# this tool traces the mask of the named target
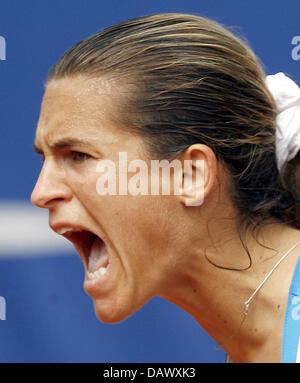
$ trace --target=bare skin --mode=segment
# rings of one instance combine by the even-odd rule
[[[128,160],[141,159],[148,163],[150,159],[142,137],[135,135],[117,123],[118,105],[122,91],[117,85],[104,79],[89,79],[80,76],[52,81],[47,87],[42,105],[36,136],[36,147],[45,159],[40,175],[32,195],[32,202],[38,207],[48,209],[50,225],[55,230],[61,225],[83,225],[103,239],[109,251],[110,269],[105,278],[94,283],[85,280],[84,287],[93,299],[97,318],[108,323],[119,322],[131,315],[154,296],[160,296],[174,303],[192,315],[199,323],[228,353],[234,362],[281,362],[281,339],[284,316],[290,283],[300,250],[299,246],[286,258],[255,297],[251,304],[249,314],[240,329],[244,309],[243,305],[276,262],[287,251],[300,239],[300,231],[286,225],[277,223],[264,226],[257,239],[270,250],[260,246],[251,234],[247,232],[247,244],[252,260],[252,266],[248,269],[249,259],[239,237],[236,226],[237,212],[231,201],[227,187],[230,175],[217,162],[211,148],[200,144],[192,145],[178,157],[182,161],[187,159],[193,161],[200,159],[204,161],[204,203],[200,206],[186,206],[186,200],[194,195],[193,190],[177,195],[164,196],[118,195],[99,196],[96,191],[97,173],[95,169],[98,159],[109,159],[118,163],[118,152],[128,152]],[[239,271],[226,270],[214,266],[212,262],[225,267],[243,269]],[[194,166],[190,174],[182,173],[182,178],[194,176]]]

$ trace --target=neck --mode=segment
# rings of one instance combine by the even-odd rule
[[[280,361],[281,351],[281,337],[286,303],[290,284],[293,272],[299,253],[300,245],[295,248],[278,267],[251,301],[248,315],[244,316],[244,303],[253,293],[279,259],[300,239],[300,231],[279,223],[266,226],[257,242],[251,233],[247,234],[246,241],[252,262],[249,268],[249,258],[240,240],[233,236],[222,236],[227,240],[212,246],[202,246],[197,242],[191,253],[186,257],[189,261],[185,268],[177,276],[176,282],[162,296],[189,312],[231,357],[233,361],[241,362],[266,361]],[[272,331],[272,344],[269,342]]]

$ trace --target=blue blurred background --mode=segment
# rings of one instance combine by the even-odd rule
[[[292,44],[292,39],[300,34],[300,4],[299,0],[273,1],[254,0],[250,2],[229,0],[225,1],[219,0],[202,1],[198,0],[106,1],[98,0],[0,0],[0,34],[5,52],[0,53],[0,178],[0,295],[0,334],[0,362],[224,362],[224,352],[216,349],[216,344],[189,315],[168,302],[155,298],[124,323],[110,325],[101,323],[95,318],[92,300],[83,292],[83,268],[78,257],[68,243],[51,232],[48,226],[47,213],[31,206],[29,202],[31,192],[40,169],[40,161],[32,148],[43,92],[43,86],[48,70],[64,51],[78,41],[105,27],[126,19],[151,13],[168,12],[180,12],[191,13],[210,18],[235,29],[238,34],[245,36],[264,65],[265,73],[272,74],[283,71],[300,83],[300,48]]]

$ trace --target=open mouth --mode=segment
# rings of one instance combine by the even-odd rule
[[[109,256],[106,244],[103,240],[92,232],[83,229],[65,228],[60,229],[55,231],[62,235],[73,243],[80,256],[83,261],[86,271],[87,275],[89,279],[97,279],[105,275],[107,271],[109,264]]]

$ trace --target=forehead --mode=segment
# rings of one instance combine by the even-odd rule
[[[44,141],[50,144],[52,140],[56,139],[75,130],[76,135],[86,135],[95,133],[95,129],[104,128],[108,126],[111,133],[117,125],[116,112],[116,107],[121,100],[114,81],[109,79],[99,78],[89,78],[78,76],[73,78],[65,78],[51,81],[47,86],[43,99],[41,109],[36,135],[36,142]]]

